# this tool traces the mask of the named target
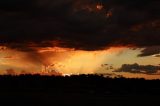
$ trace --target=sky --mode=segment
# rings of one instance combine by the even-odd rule
[[[110,73],[127,77],[141,77],[151,79],[156,78],[160,78],[159,72],[160,70],[160,17],[159,10],[160,12],[160,0],[85,0],[1,0],[0,3],[0,74],[15,74],[28,73],[53,74],[57,73],[68,74],[79,74]]]

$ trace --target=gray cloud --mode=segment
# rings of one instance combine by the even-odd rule
[[[124,64],[121,66],[122,67],[114,71],[117,72],[122,72],[137,73],[150,74],[154,74],[158,72],[160,70],[160,66],[148,65],[140,65],[136,63],[134,64]]]
[[[160,54],[156,54],[158,55],[154,55],[154,57],[160,57]]]
[[[142,53],[137,56],[141,57],[146,56],[150,56],[155,55],[155,57],[158,57],[160,53],[160,46],[149,46],[151,47],[146,47],[145,49],[140,52]]]

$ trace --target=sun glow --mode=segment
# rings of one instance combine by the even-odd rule
[[[94,73],[100,68],[103,63],[113,57],[113,54],[123,50],[125,48],[120,47],[107,49],[106,50],[90,51],[77,50],[64,48],[57,48],[53,47],[55,48],[42,48],[39,50],[39,54],[40,52],[42,56],[43,54],[45,57],[44,61],[47,60],[47,62],[46,64],[42,64],[47,67],[48,67],[48,70],[55,70],[64,74],[90,74]],[[47,66],[46,65],[47,63]]]

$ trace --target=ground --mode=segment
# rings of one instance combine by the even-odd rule
[[[116,79],[110,78],[105,78],[101,76],[91,75],[85,75],[65,77],[56,76],[58,77],[50,76],[28,75],[24,75],[22,76],[0,76],[0,104],[18,105],[35,106],[70,105],[79,106],[88,105],[90,106],[95,105],[99,106],[103,105],[108,106],[125,106],[123,105],[130,106],[141,106],[145,105],[155,106],[155,104],[160,104],[159,102],[160,94],[160,80],[151,80],[137,79],[115,78]]]

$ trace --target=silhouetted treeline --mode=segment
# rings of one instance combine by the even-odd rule
[[[108,78],[103,77],[100,75],[82,75],[64,76],[66,77],[60,76],[49,76],[31,75],[11,76],[5,75],[7,76],[0,76],[0,89],[10,90],[14,90],[18,91],[23,89],[24,90],[30,90],[34,89],[39,90],[46,90],[53,93],[70,93],[68,92],[74,93],[72,92],[81,93],[89,93],[99,95],[110,95],[116,94],[114,95],[121,94],[147,94],[160,94],[160,80],[149,80],[132,78],[133,79],[126,78],[120,77],[122,78],[114,78],[106,77]]]
[[[62,77],[64,76],[51,76],[29,75],[13,76],[9,76],[5,75],[7,76],[0,76],[0,100],[2,100],[2,102],[6,100],[14,103],[20,102],[21,103],[25,103],[22,105],[29,103],[38,103],[39,106],[46,105],[54,104],[57,105],[70,105],[72,104],[77,106],[81,105],[85,103],[89,105],[93,103],[94,104],[100,105],[105,104],[113,105],[117,106],[119,104],[123,104],[123,105],[127,103],[133,102],[133,104],[128,104],[131,106],[138,105],[134,103],[138,103],[146,104],[150,103],[154,102],[159,101],[160,93],[160,80],[156,80],[134,79],[129,79],[121,77],[122,78],[111,78],[109,77],[105,78],[100,75],[81,75],[77,76],[75,75]]]

